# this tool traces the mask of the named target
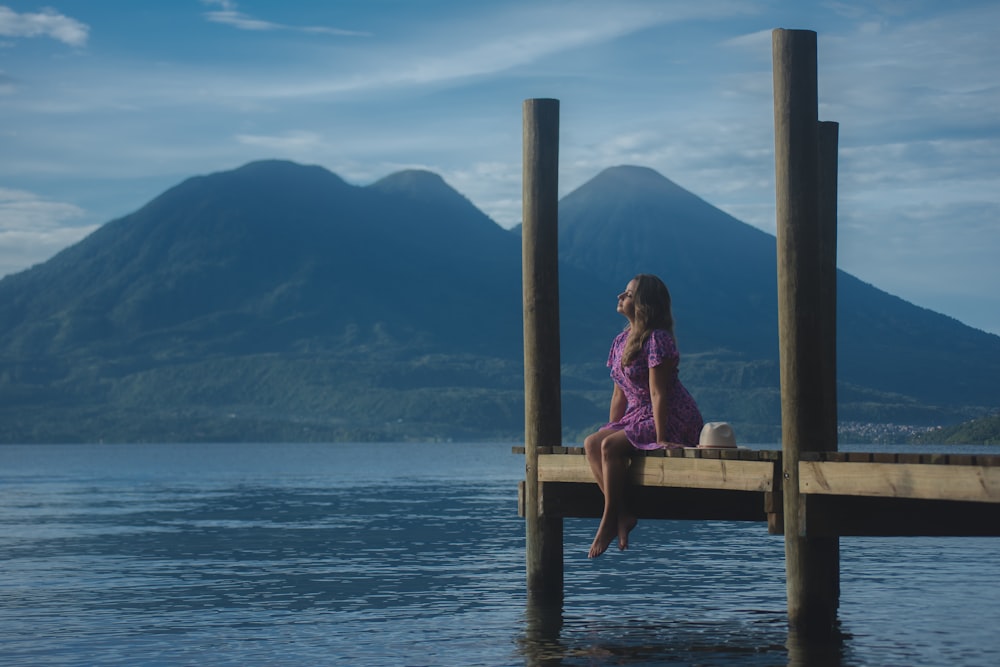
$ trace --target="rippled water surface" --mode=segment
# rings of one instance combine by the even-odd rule
[[[791,665],[1000,665],[1000,540],[989,538],[842,538],[841,544],[842,598],[840,616],[847,638],[835,647],[789,645],[786,627],[782,540],[760,524],[643,521],[633,534],[631,550],[590,561],[585,556],[597,521],[565,521],[565,602],[559,610],[528,609],[524,591],[524,527],[517,515],[516,488],[524,463],[507,445],[416,444],[293,445],[0,446],[0,665]]]

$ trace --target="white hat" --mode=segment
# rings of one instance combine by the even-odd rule
[[[726,422],[709,422],[704,424],[703,428],[701,432],[698,447],[703,448],[733,448],[737,447],[734,433],[730,424]]]

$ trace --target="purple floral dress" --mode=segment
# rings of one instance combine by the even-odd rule
[[[677,369],[680,358],[673,336],[666,330],[656,329],[652,331],[641,353],[624,369],[621,365],[622,354],[628,334],[627,328],[614,339],[607,364],[611,371],[612,380],[622,389],[627,400],[627,409],[619,421],[607,424],[601,428],[624,430],[627,438],[635,448],[645,450],[657,449],[656,431],[649,386],[649,368],[658,366],[666,362],[673,366],[672,376],[668,398],[670,405],[666,434],[669,442],[687,446],[697,446],[704,421],[695,401],[679,380]]]

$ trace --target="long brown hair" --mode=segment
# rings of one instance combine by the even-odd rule
[[[622,366],[629,365],[643,348],[653,329],[664,329],[674,336],[674,320],[672,314],[672,300],[668,289],[661,279],[652,274],[638,274],[633,278],[635,285],[633,294],[634,312],[633,321],[622,353]]]

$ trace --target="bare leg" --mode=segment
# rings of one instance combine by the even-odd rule
[[[598,486],[603,494],[604,490],[604,474],[602,444],[605,438],[615,433],[615,429],[608,429],[591,434],[585,439],[584,444],[585,453]],[[623,501],[619,504],[618,519],[618,533],[619,547],[622,551],[628,548],[628,536],[637,523],[637,519],[627,508]]]
[[[605,497],[605,505],[601,521],[589,552],[589,557],[593,558],[602,555],[617,535],[619,539],[619,547],[624,550],[628,545],[628,534],[636,523],[636,518],[625,510],[624,498],[627,458],[633,448],[622,430],[611,432],[600,432],[590,437],[585,445],[592,468],[597,478],[597,465],[591,452],[596,449],[593,439],[600,435],[600,470],[601,476],[598,483]]]
[[[607,429],[592,434],[584,440],[585,455],[590,466],[596,482],[603,495],[604,492],[604,477],[602,457],[602,444],[605,438],[616,432],[615,430]]]

